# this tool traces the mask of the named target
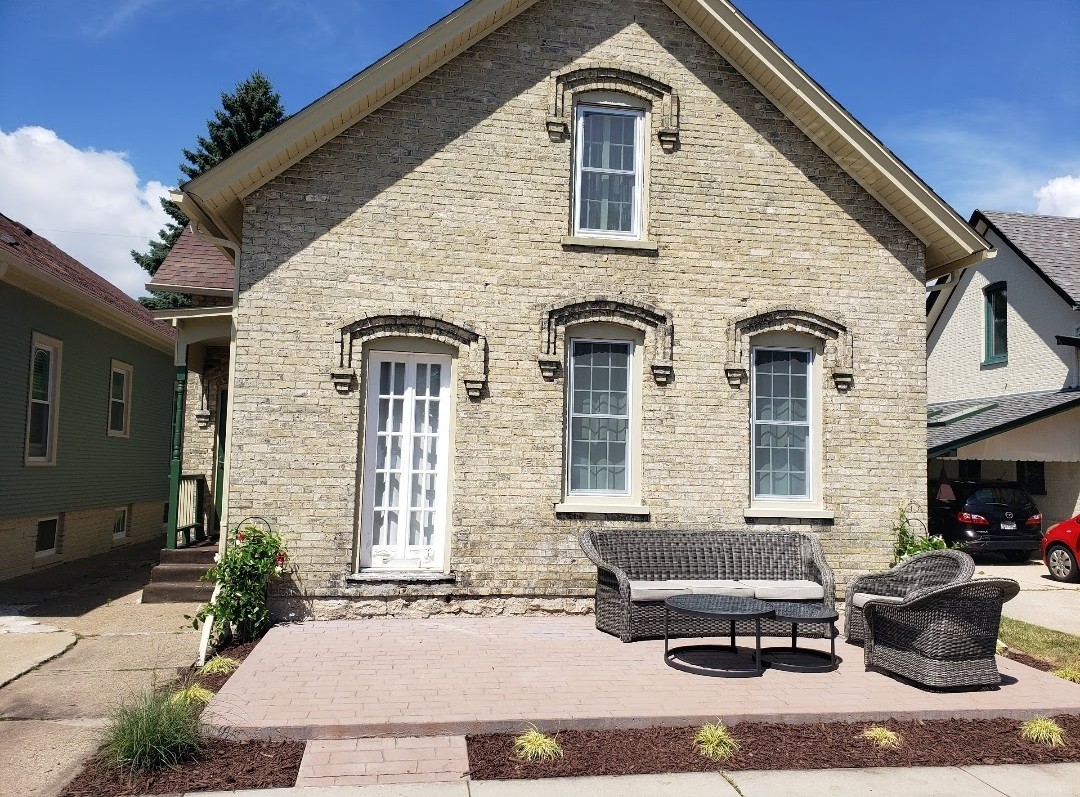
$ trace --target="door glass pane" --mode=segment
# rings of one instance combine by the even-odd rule
[[[443,483],[439,469],[442,465],[439,454],[441,436],[447,432],[441,418],[444,364],[427,360],[423,355],[403,355],[403,360],[381,362],[378,367],[378,389],[370,410],[375,424],[371,494],[371,520],[370,545],[379,549],[372,552],[371,564],[392,567],[428,567],[441,565],[435,533],[440,524]]]

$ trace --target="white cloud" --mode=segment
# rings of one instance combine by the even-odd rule
[[[1063,216],[1080,217],[1080,176],[1066,175],[1052,179],[1035,191],[1035,196],[1038,202],[1036,211],[1041,214]]]
[[[168,219],[158,200],[169,192],[167,187],[156,181],[142,183],[124,153],[76,148],[43,127],[27,126],[8,133],[0,129],[0,212],[28,226],[134,297],[145,293],[143,286],[150,277],[132,261],[129,253],[132,248],[143,251]]]

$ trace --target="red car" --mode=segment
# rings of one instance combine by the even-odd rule
[[[1080,552],[1080,515],[1071,519],[1052,526],[1046,533],[1041,542],[1042,558],[1049,570],[1051,578],[1064,582],[1075,582],[1080,579],[1080,566],[1078,566],[1078,552]]]

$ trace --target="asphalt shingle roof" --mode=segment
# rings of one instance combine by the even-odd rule
[[[29,228],[0,213],[0,251],[7,252],[43,273],[72,287],[101,303],[109,306],[161,334],[175,338],[175,331],[172,327],[157,321],[149,311],[118,288],[43,237],[34,233]]]
[[[189,225],[187,225],[149,283],[150,287],[159,286],[192,288],[231,289],[233,285],[233,264],[217,247],[197,238]]]
[[[969,444],[1009,429],[1018,427],[1075,406],[1080,406],[1080,390],[1043,391],[928,404],[927,450],[929,456],[935,456],[945,451]],[[935,419],[944,422],[935,426]]]
[[[1038,215],[995,211],[979,211],[998,232],[1025,255],[1048,279],[1070,298],[1074,304],[1080,303],[1080,218]]]

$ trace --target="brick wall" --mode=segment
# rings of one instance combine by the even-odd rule
[[[311,601],[295,610],[327,615],[405,610],[411,595],[424,599],[424,610],[499,611],[513,602],[514,611],[580,606],[596,577],[577,547],[577,536],[585,526],[641,523],[624,518],[555,516],[552,506],[561,499],[564,382],[542,378],[536,358],[542,307],[591,295],[621,296],[660,307],[672,314],[674,381],[662,387],[647,372],[642,382],[642,496],[654,527],[744,528],[749,489],[749,389],[729,387],[724,374],[728,327],[734,319],[781,304],[813,309],[849,326],[854,354],[854,388],[842,394],[826,379],[822,390],[824,502],[836,521],[755,521],[762,528],[788,526],[817,531],[841,584],[853,573],[886,567],[892,555],[889,528],[899,504],[925,503],[925,382],[922,245],[661,2],[550,1],[539,4],[247,197],[236,354],[230,513],[265,515],[287,540],[297,572],[292,587]],[[465,324],[488,338],[487,395],[473,402],[456,380],[450,524],[452,586],[345,587],[343,578],[354,570],[362,390],[339,395],[328,375],[337,362],[337,330],[370,315],[416,312]],[[596,61],[664,77],[681,101],[681,144],[671,153],[657,145],[658,113],[652,116],[648,230],[658,254],[563,248],[569,222],[570,143],[550,141],[545,125],[556,92],[552,72]]]
[[[28,573],[35,569],[103,553],[115,547],[160,537],[163,543],[162,528],[163,501],[149,501],[129,505],[129,534],[122,538],[113,538],[113,527],[116,507],[82,509],[58,513],[46,513],[30,517],[0,519],[0,581]],[[43,557],[35,557],[35,550],[38,519],[59,516],[56,554]]]

